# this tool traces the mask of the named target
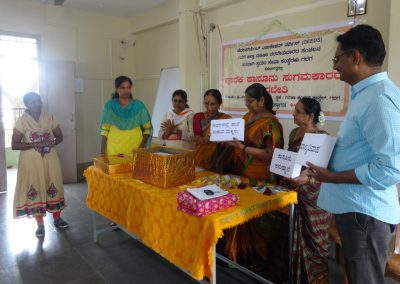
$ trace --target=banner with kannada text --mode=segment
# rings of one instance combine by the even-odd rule
[[[341,23],[312,27],[299,30],[294,33],[287,32],[270,35],[257,40],[237,40],[233,42],[223,43],[221,50],[220,88],[224,98],[222,111],[235,114],[244,114],[247,110],[244,101],[244,91],[250,85],[257,82],[263,84],[272,96],[274,103],[274,107],[279,117],[290,117],[298,100],[302,97],[311,97],[320,101],[323,110],[327,119],[339,120],[343,117],[347,110],[349,99],[349,86],[340,80],[340,74],[333,69],[332,59],[337,45],[336,37],[352,27]]]

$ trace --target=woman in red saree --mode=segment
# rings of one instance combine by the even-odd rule
[[[317,205],[317,200],[319,193],[320,184],[309,178],[305,177],[300,177],[296,179],[298,185],[287,179],[282,180],[282,185],[294,189],[298,192],[298,203],[295,213],[294,232],[292,258],[292,283],[328,283],[328,245],[329,243],[328,230],[331,218],[331,214],[321,209]],[[318,101],[310,98],[302,98],[296,105],[293,113],[294,121],[299,127],[292,130],[289,137],[289,151],[298,152],[305,133],[327,133],[316,127],[322,112]]]
[[[215,168],[212,160],[217,144],[216,142],[210,142],[210,129],[211,121],[217,119],[228,119],[232,117],[227,114],[219,112],[219,109],[222,103],[222,96],[219,90],[215,89],[210,89],[205,92],[204,97],[204,103],[205,111],[203,112],[196,113],[193,118],[193,131],[195,139],[195,165],[209,170],[214,170]]]
[[[219,160],[223,159],[226,164],[231,165],[229,172],[249,178],[252,185],[261,185],[267,183],[275,183],[275,176],[269,171],[269,167],[272,157],[273,152],[275,148],[282,148],[284,144],[282,127],[275,115],[273,109],[273,101],[271,96],[262,84],[256,83],[249,86],[245,91],[245,102],[249,112],[244,115],[245,125],[245,133],[244,142],[238,141],[226,142],[230,147],[224,151],[230,150],[229,156],[221,156]],[[252,220],[244,224],[228,230],[224,232],[225,249],[225,253],[230,259],[247,267],[255,271],[259,271],[265,268],[267,255],[267,245],[271,238],[270,222],[268,225],[264,217],[259,218]]]

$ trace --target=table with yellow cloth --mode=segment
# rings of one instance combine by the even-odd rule
[[[230,192],[240,197],[238,204],[222,211],[201,217],[192,216],[177,209],[177,194],[186,188],[182,186],[165,189],[159,188],[125,176],[109,176],[93,166],[84,171],[88,186],[87,206],[91,209],[123,227],[129,232],[135,234],[140,240],[174,264],[190,273],[193,278],[200,280],[206,276],[213,280],[214,247],[219,239],[223,236],[223,230],[236,226],[270,211],[282,209],[291,204],[297,203],[297,193],[292,191],[277,194],[270,196],[262,195],[249,188],[245,189],[231,189]],[[214,173],[208,172],[196,173],[196,178]]]

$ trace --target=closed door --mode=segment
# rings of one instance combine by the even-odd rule
[[[64,138],[62,143],[56,146],[57,152],[60,159],[64,183],[75,183],[77,179],[76,138],[75,107],[74,76],[75,70],[74,62],[64,61],[46,61],[41,64],[41,70],[40,79],[41,77],[40,92],[42,93],[44,104],[48,112],[55,115],[59,122]]]

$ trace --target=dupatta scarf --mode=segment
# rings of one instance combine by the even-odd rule
[[[189,128],[189,121],[190,117],[193,113],[192,109],[186,108],[184,110],[179,113],[175,113],[173,110],[169,110],[166,114],[164,118],[163,122],[169,120],[174,123],[175,127],[174,131],[164,140],[185,140],[189,137],[191,132]],[[163,136],[164,131],[161,127],[160,129],[159,136]]]
[[[181,112],[177,114],[173,110],[169,110],[167,113],[167,119],[168,119],[174,122],[175,125],[178,125],[182,123],[187,117],[193,113],[192,109],[186,108]]]
[[[117,98],[114,99],[111,99],[105,104],[102,115],[101,119],[101,123],[100,132],[104,124],[105,125],[111,125],[116,127],[121,130],[128,130],[140,127],[142,128],[142,132],[144,131],[143,126],[147,123],[151,123],[151,117],[146,107],[140,100],[136,99],[132,100],[124,109],[119,103]],[[146,144],[150,146],[152,134],[150,130],[150,136]]]

